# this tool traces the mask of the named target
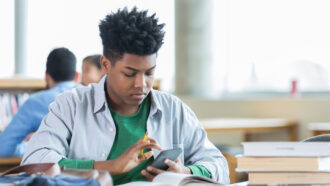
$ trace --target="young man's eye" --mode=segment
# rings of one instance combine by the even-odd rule
[[[146,74],[147,76],[151,76],[155,73],[153,72],[147,72]]]
[[[135,75],[135,73],[129,74],[125,73],[123,74],[127,77],[134,77]]]

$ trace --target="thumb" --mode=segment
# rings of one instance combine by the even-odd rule
[[[164,163],[170,167],[168,168],[175,168],[177,164],[175,162],[168,159],[166,159],[165,158]]]

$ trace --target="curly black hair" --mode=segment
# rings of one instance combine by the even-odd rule
[[[108,14],[99,24],[100,34],[102,40],[103,48],[103,55],[105,56],[113,63],[122,58],[125,53],[133,54],[137,55],[142,56],[150,55],[155,53],[159,50],[163,43],[164,33],[163,28],[166,24],[158,24],[158,18],[155,18],[155,14],[148,16],[148,10],[140,11],[135,7],[129,12],[126,6],[123,10],[120,9],[115,13]]]

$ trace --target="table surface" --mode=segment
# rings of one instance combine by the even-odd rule
[[[276,118],[212,118],[208,119],[201,119],[200,121],[202,125],[207,133],[217,133],[239,132],[244,134],[244,141],[249,141],[250,139],[249,135],[252,134],[263,133],[267,133],[280,131],[284,131],[288,132],[290,141],[297,141],[297,133],[298,121],[290,119]]]
[[[213,118],[209,119],[204,119],[200,120],[201,124],[207,129],[218,128],[226,129],[227,128],[250,128],[271,127],[282,127],[291,126],[296,124],[295,120],[284,119],[280,118]]]
[[[0,165],[13,165],[20,164],[21,160],[21,158],[17,157],[12,157],[8,158],[0,158]]]
[[[313,123],[309,123],[308,126],[309,130],[330,130],[330,123],[328,122],[315,122]]]

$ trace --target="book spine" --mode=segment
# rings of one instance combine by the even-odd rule
[[[250,144],[243,144],[244,156],[254,156],[258,157],[262,156],[269,157],[273,156],[284,157],[290,157],[294,156],[299,157],[309,157],[326,156],[330,156],[330,147],[328,143],[321,142],[305,143],[297,142],[295,143],[289,142],[287,143],[264,143],[256,144],[258,143]]]
[[[28,93],[21,94],[9,93],[5,93],[1,95],[0,96],[0,132],[4,130],[9,123],[13,117],[18,111],[19,107],[28,99],[29,95]]]

